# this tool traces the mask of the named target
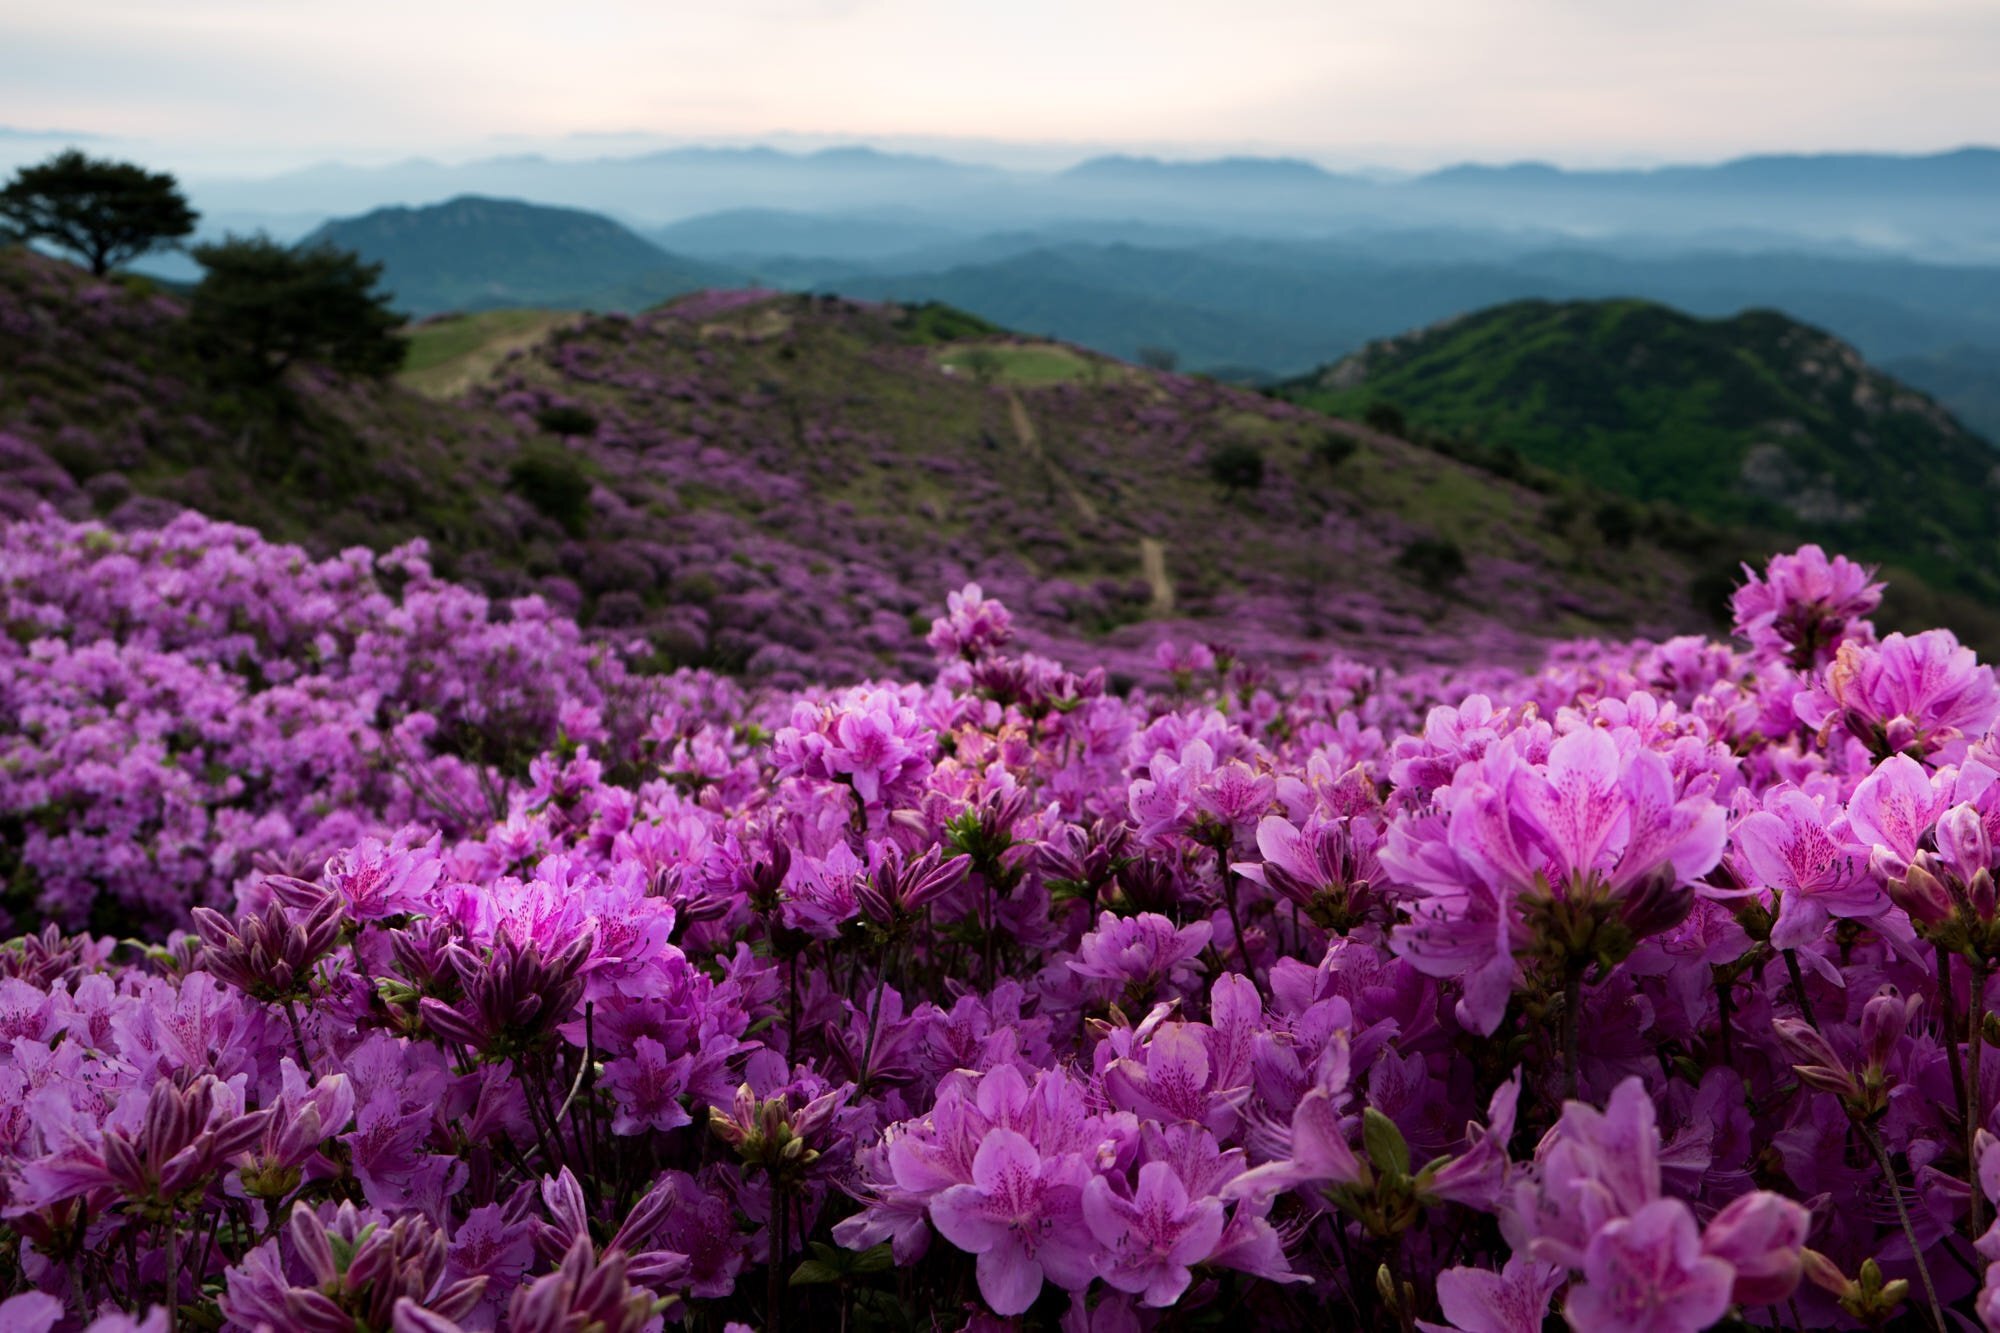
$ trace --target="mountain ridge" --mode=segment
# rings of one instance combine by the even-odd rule
[[[1280,388],[1289,399],[1326,410],[1357,412],[1388,403],[1414,426],[1477,441],[1640,501],[1667,501],[1714,522],[1797,533],[1872,558],[1909,565],[1931,580],[1992,602],[2000,600],[2000,454],[1928,396],[1870,365],[1848,343],[1779,311],[1753,310],[1708,320],[1653,302],[1627,299],[1559,302],[1528,300],[1492,307],[1386,339]]]
[[[1369,660],[1534,660],[1547,634],[1667,634],[1699,625],[1689,559],[1664,548],[1601,568],[1537,522],[1547,496],[1429,450],[1227,385],[1133,368],[1075,348],[1005,333],[951,310],[755,292],[699,292],[645,313],[555,320],[446,402],[302,367],[269,402],[215,381],[183,335],[178,301],[88,280],[65,266],[16,250],[0,258],[0,500],[141,525],[182,504],[326,550],[428,537],[441,568],[504,597],[537,592],[605,634],[647,640],[666,661],[727,667],[776,681],[916,668],[930,657],[919,632],[944,592],[974,578],[1017,609],[1027,646],[1049,653],[1086,649],[1132,678],[1148,674],[1159,639],[1231,641],[1249,659],[1280,665],[1342,651]],[[1463,571],[1404,558],[1443,545],[1462,552]]]
[[[398,307],[418,317],[457,309],[476,310],[540,304],[604,308],[641,307],[688,291],[740,281],[740,276],[723,267],[674,255],[610,219],[595,213],[477,195],[462,195],[437,204],[418,207],[391,206],[320,226],[303,244],[330,244],[384,265],[384,283],[395,295]]]

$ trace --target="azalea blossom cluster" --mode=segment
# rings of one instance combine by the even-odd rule
[[[45,518],[0,529],[0,719],[0,819],[14,821],[12,883],[3,908],[16,924],[164,929],[184,923],[192,905],[224,906],[234,885],[261,865],[312,866],[371,832],[415,821],[456,834],[483,827],[506,812],[508,791],[529,784],[532,763],[557,746],[630,742],[652,712],[615,651],[592,643],[535,597],[497,604],[433,575],[420,542],[379,556],[358,548],[321,562],[243,529],[186,514],[160,529],[127,534]]]
[[[0,947],[0,1327],[61,1331],[909,1328],[1134,1333],[1241,1315],[1270,1327],[1684,1333],[1711,1327],[2000,1327],[2000,1074],[1990,985],[2000,957],[2000,683],[1946,631],[1876,635],[1867,573],[1810,547],[1745,575],[1737,646],[1705,640],[1564,646],[1540,669],[1393,672],[1343,660],[1282,680],[1214,645],[1165,650],[1174,689],[1113,693],[1103,674],[1007,653],[1008,614],[969,586],[932,627],[936,677],[753,696],[706,674],[643,677],[533,603],[501,609],[434,579],[415,553],[320,562],[199,518],[124,536],[40,515],[0,536],[9,635],[0,654],[0,796],[10,909],[43,927]]]

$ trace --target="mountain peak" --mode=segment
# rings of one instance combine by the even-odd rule
[[[399,308],[419,317],[444,311],[542,305],[607,309],[640,308],[686,291],[738,281],[730,271],[674,256],[607,217],[584,211],[479,195],[460,195],[433,205],[385,207],[357,217],[328,222],[308,237],[308,243],[327,242],[384,265],[385,280]]]

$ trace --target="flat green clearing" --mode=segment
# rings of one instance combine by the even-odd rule
[[[977,379],[984,377],[995,383],[1030,387],[1087,380],[1093,373],[1092,359],[1063,346],[1052,344],[1008,344],[997,343],[953,347],[939,356],[938,363],[951,373]]]
[[[410,347],[398,379],[404,386],[430,397],[452,397],[480,379],[510,353],[533,345],[550,331],[577,318],[576,312],[533,309],[506,309],[436,318],[408,330]]]

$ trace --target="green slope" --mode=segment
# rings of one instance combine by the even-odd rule
[[[1668,501],[1712,521],[1762,532],[1796,534],[1917,571],[1937,585],[2000,601],[2000,455],[1930,398],[1868,366],[1851,347],[1818,330],[1768,310],[1708,321],[1639,300],[1510,303],[1374,344],[1348,359],[1282,386],[1284,397],[1336,413],[1358,415],[1376,403],[1397,405],[1414,428],[1517,453],[1530,462],[1641,501]]]
[[[1665,635],[1698,625],[1690,544],[1655,524],[1613,539],[1554,513],[1575,498],[1230,385],[1127,366],[1070,346],[1021,338],[951,310],[744,292],[696,295],[635,317],[487,314],[421,327],[404,384],[355,383],[307,366],[267,393],[218,380],[187,339],[181,303],[135,284],[104,284],[28,252],[0,250],[0,509],[17,513],[38,498],[124,523],[154,520],[164,499],[326,550],[428,537],[446,569],[505,596],[539,591],[592,623],[680,662],[849,677],[928,662],[919,631],[945,592],[974,577],[1016,608],[1036,649],[1146,666],[1159,637],[1222,639],[1265,662],[1305,661],[1335,650],[1398,660],[1527,660],[1550,634]],[[1260,461],[1261,486],[1221,481],[1215,463],[1248,450]],[[1415,558],[1449,543],[1464,557],[1458,576]]]

